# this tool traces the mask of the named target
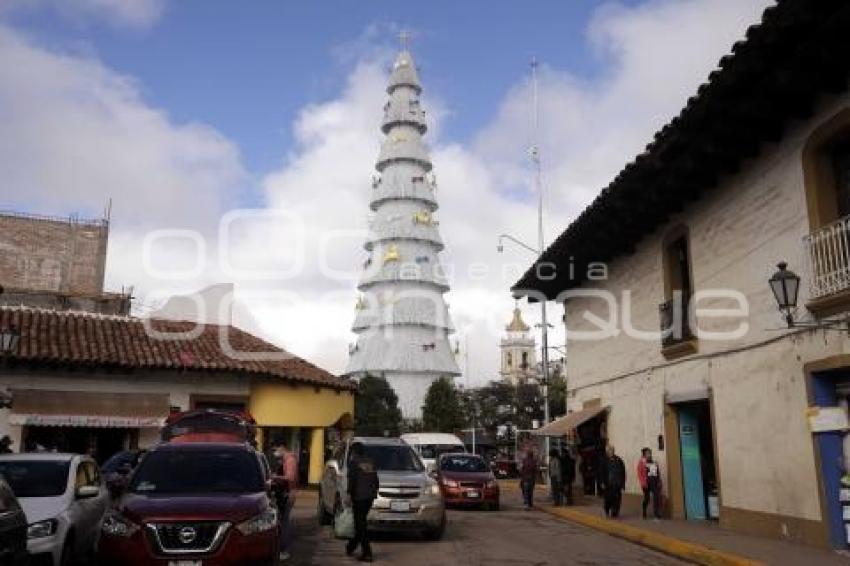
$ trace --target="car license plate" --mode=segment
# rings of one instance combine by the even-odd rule
[[[169,561],[167,566],[202,566],[202,560],[176,560],[174,561]]]
[[[410,512],[410,502],[406,501],[390,501],[390,510],[394,512]]]
[[[478,491],[468,491],[467,493],[466,491],[466,496],[469,498],[480,498],[480,492]]]

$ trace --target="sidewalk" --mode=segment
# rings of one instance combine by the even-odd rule
[[[752,536],[722,529],[715,523],[699,521],[667,520],[657,521],[628,516],[614,520],[605,518],[601,505],[583,505],[567,507],[553,507],[546,502],[539,509],[563,519],[575,522],[699,564],[757,565],[789,565],[850,566],[850,558],[837,553],[774,539]]]

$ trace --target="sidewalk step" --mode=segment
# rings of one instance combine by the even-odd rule
[[[547,506],[542,506],[537,508],[556,517],[577,523],[664,553],[691,562],[708,566],[764,566],[762,562],[686,541],[629,525],[568,508]]]

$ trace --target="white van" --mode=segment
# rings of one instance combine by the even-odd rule
[[[446,453],[465,453],[466,449],[462,441],[456,436],[452,434],[442,433],[424,433],[410,433],[402,435],[401,439],[415,449],[422,459],[427,469],[431,470],[435,468],[436,462],[440,455]]]

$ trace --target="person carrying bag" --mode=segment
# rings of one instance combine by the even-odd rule
[[[378,495],[379,480],[375,464],[366,454],[362,444],[352,444],[347,476],[347,484],[351,510],[353,515],[354,535],[346,545],[346,554],[351,556],[359,545],[363,551],[358,560],[370,562],[373,560],[372,550],[368,536],[367,522],[368,514],[374,500]]]

